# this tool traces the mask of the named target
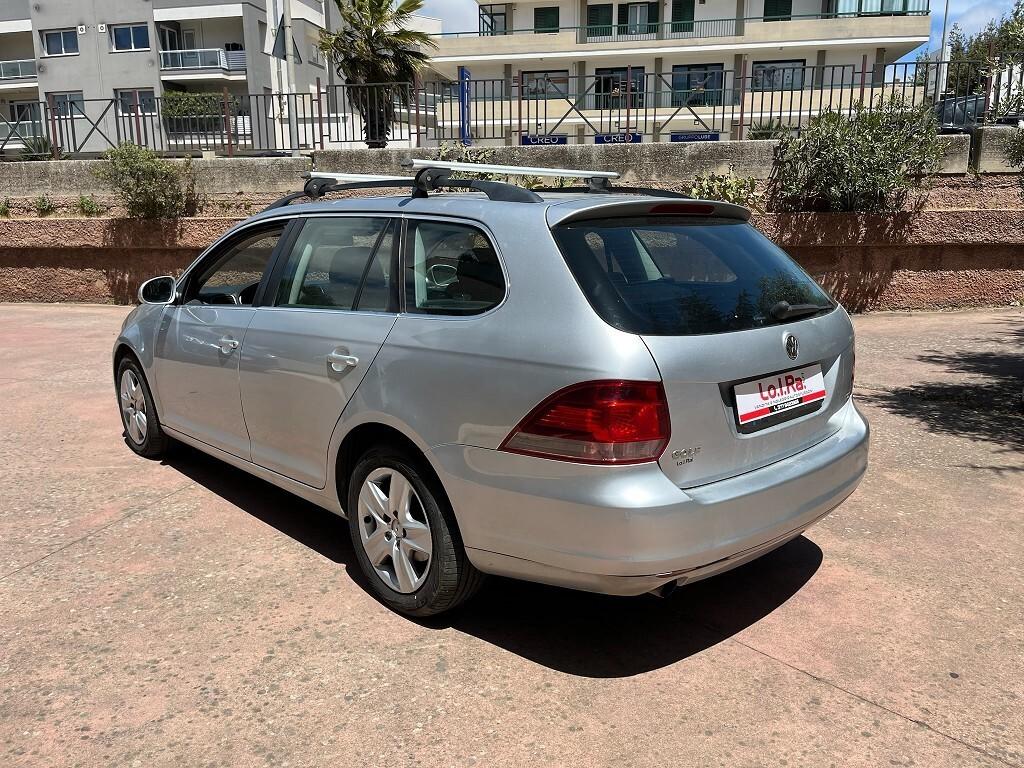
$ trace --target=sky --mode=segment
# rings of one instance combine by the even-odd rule
[[[990,19],[996,19],[1010,10],[1013,0],[949,0],[949,26],[957,22],[966,33],[978,32]],[[478,4],[473,0],[426,0],[421,14],[442,18],[445,32],[470,31],[477,29],[477,14]],[[929,50],[937,50],[940,45],[943,15],[945,4],[944,0],[931,0],[931,39],[929,45]]]

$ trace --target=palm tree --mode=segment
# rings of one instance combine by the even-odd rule
[[[342,19],[341,30],[336,32],[320,31],[319,47],[332,61],[338,74],[346,80],[348,98],[353,107],[363,117],[365,141],[369,148],[386,147],[395,118],[396,103],[408,104],[411,84],[430,58],[425,50],[437,48],[428,34],[408,29],[410,17],[422,8],[424,0],[403,0],[395,6],[392,0],[335,0]]]

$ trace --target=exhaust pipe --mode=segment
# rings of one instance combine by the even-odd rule
[[[650,591],[651,592],[648,593],[660,598],[666,598],[675,592],[678,587],[678,581],[674,580],[666,583]]]

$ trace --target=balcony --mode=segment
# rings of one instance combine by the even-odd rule
[[[433,59],[436,63],[480,61],[514,58],[518,54],[543,52],[576,55],[589,52],[612,54],[626,42],[631,49],[650,48],[654,54],[657,49],[672,46],[675,50],[705,40],[743,47],[745,43],[853,38],[884,38],[896,36],[928,36],[929,0],[862,0],[851,9],[827,13],[666,21],[651,23],[611,23],[532,29],[489,30],[485,16],[481,15],[483,31],[443,33],[437,36],[438,50]]]
[[[36,62],[32,59],[24,60],[0,61],[0,82],[6,83],[16,81],[32,80],[36,78]]]
[[[245,51],[227,51],[223,49],[193,49],[189,50],[166,50],[160,52],[161,79],[167,80],[186,79],[207,79],[244,80],[247,64]]]

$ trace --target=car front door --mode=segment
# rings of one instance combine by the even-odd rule
[[[267,277],[273,254],[283,235],[285,224],[278,222],[248,228],[219,245],[190,271],[183,283],[178,303],[170,308],[154,349],[154,363],[161,401],[161,419],[165,426],[244,459],[250,459],[249,439],[244,422],[239,395],[238,366],[240,347],[254,313],[253,303],[261,284]]]
[[[246,333],[240,357],[241,402],[251,442],[252,460],[259,465],[316,488],[325,487],[330,439],[343,411],[395,323],[397,307],[395,268],[400,219],[381,216],[331,216],[306,218],[286,257],[282,253],[262,306],[258,307]]]

